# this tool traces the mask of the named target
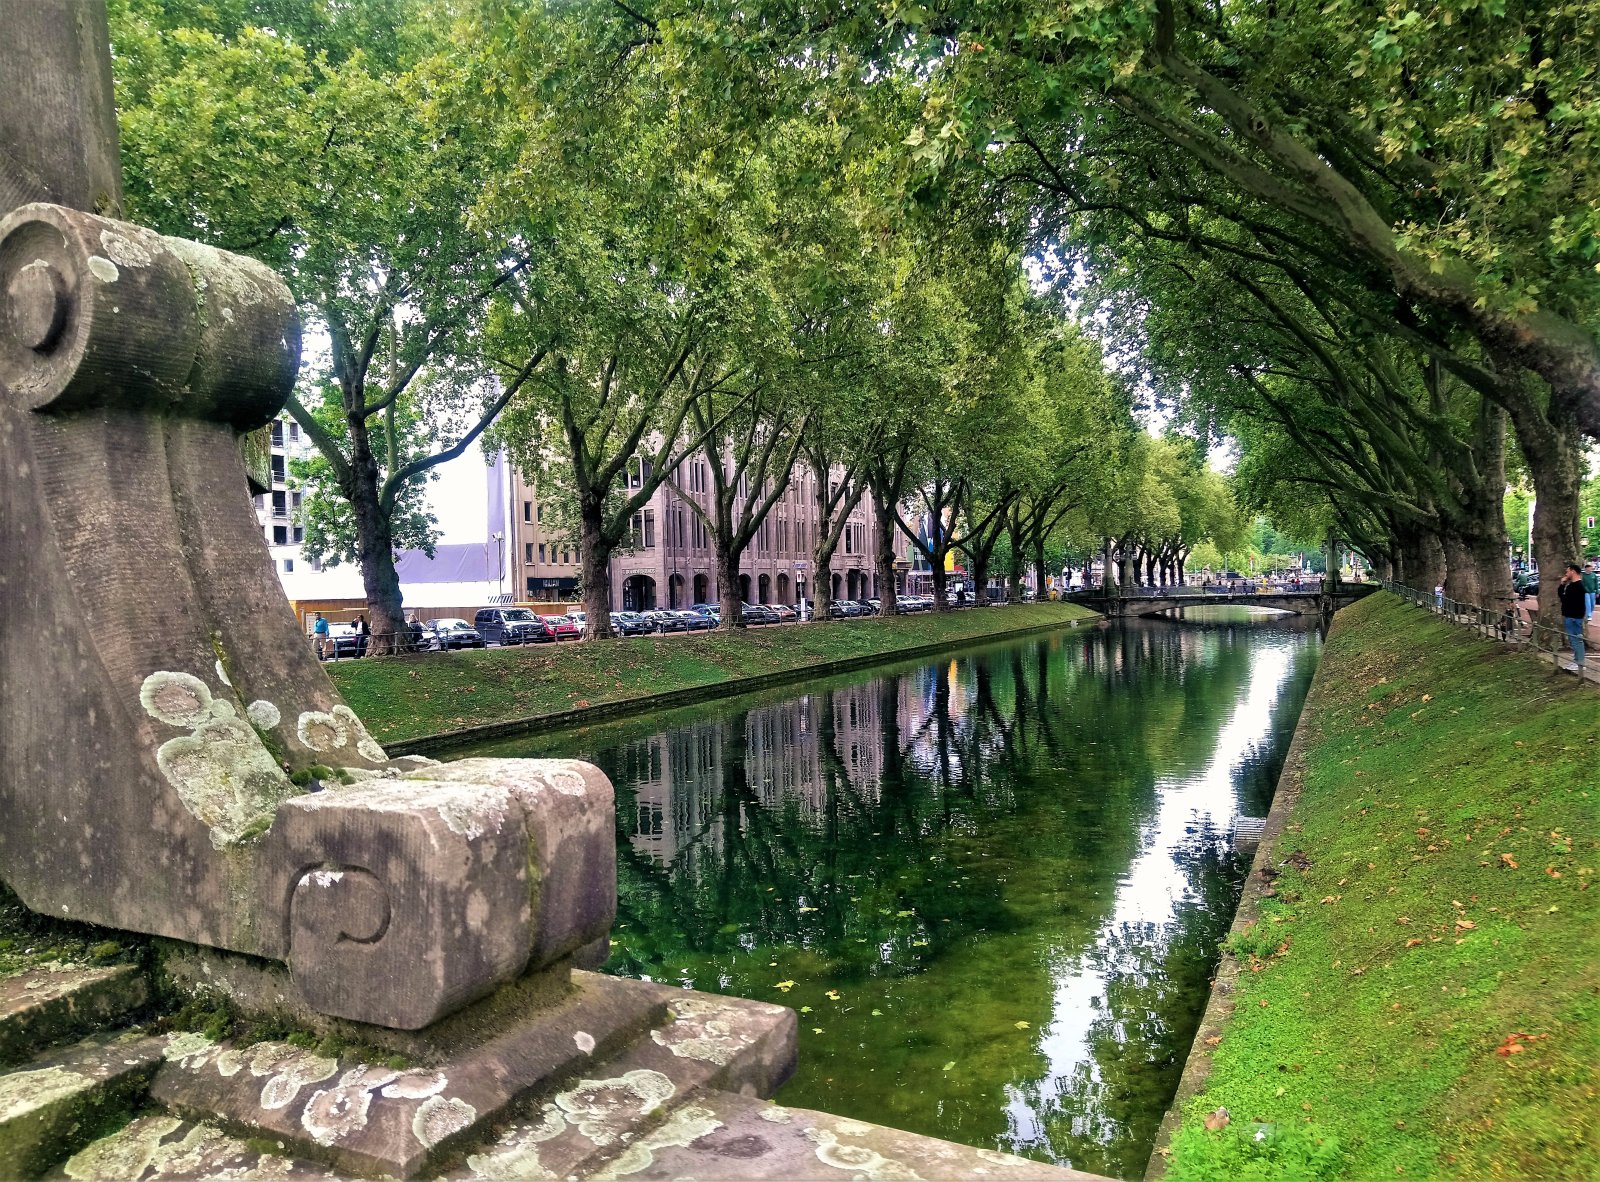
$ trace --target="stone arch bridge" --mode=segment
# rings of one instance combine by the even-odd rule
[[[1106,596],[1097,591],[1081,592],[1068,596],[1069,600],[1100,612],[1106,616],[1127,618],[1159,615],[1179,609],[1223,605],[1242,605],[1302,615],[1330,613],[1377,590],[1374,584],[1343,584],[1333,590],[1206,592],[1199,594],[1171,594],[1141,593],[1124,596]]]

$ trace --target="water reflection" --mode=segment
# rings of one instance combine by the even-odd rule
[[[1263,813],[1315,660],[1317,638],[1298,621],[1257,624],[1239,609],[1210,621],[1083,628],[816,685],[804,693],[743,699],[493,749],[495,753],[579,755],[601,764],[618,786],[620,912],[611,971],[781,1002],[802,1010],[801,1066],[781,1100],[1125,1177],[1140,1173],[1202,1008],[1216,943],[1229,922],[1243,868],[1228,839],[1236,817]]]

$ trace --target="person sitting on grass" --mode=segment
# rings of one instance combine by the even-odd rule
[[[1565,666],[1566,671],[1582,674],[1586,655],[1584,633],[1586,614],[1586,603],[1582,572],[1576,563],[1569,563],[1558,585],[1558,595],[1562,613],[1564,629],[1573,653],[1574,662]]]

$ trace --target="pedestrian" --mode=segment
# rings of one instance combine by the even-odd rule
[[[1587,564],[1587,569],[1583,572],[1582,579],[1585,592],[1586,612],[1586,619],[1593,617],[1597,596],[1600,591],[1600,559],[1591,559]]]
[[[1583,573],[1576,563],[1569,563],[1558,585],[1558,594],[1563,620],[1564,629],[1573,653],[1574,662],[1564,667],[1569,672],[1582,673],[1586,655],[1584,635],[1585,619],[1585,597]]]
[[[326,652],[329,635],[329,624],[323,612],[316,612],[313,628],[316,653],[319,660],[326,659]]]
[[[1444,587],[1442,581],[1437,583],[1434,592],[1436,611],[1442,612],[1444,601]]]
[[[354,631],[356,639],[356,656],[360,657],[365,655],[367,648],[368,626],[363,615],[358,614],[354,622]]]

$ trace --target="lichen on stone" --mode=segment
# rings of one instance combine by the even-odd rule
[[[607,1146],[620,1140],[640,1119],[653,1113],[676,1093],[676,1085],[662,1072],[642,1068],[628,1071],[619,1077],[601,1080],[583,1079],[574,1089],[556,1095],[555,1102],[578,1132],[598,1146]]]
[[[470,1126],[477,1117],[475,1107],[460,1099],[434,1096],[422,1101],[413,1117],[412,1125],[413,1134],[420,1143],[430,1149],[455,1133]]]
[[[0,1125],[6,1124],[55,1101],[82,1091],[90,1081],[86,1076],[59,1066],[52,1066],[34,1070],[18,1071],[0,1076]]]

